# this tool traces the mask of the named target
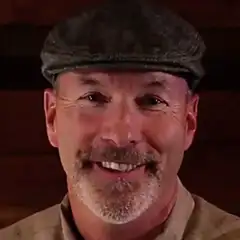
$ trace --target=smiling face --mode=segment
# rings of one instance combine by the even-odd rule
[[[62,74],[58,77],[57,90],[46,90],[44,96],[44,103],[48,136],[51,144],[59,149],[60,158],[68,180],[69,184],[80,201],[105,222],[117,224],[127,223],[137,218],[145,212],[156,202],[163,203],[164,198],[171,189],[176,181],[178,171],[182,161],[184,152],[191,144],[196,128],[196,121],[198,97],[190,96],[186,82],[182,79],[165,73],[157,72],[126,72],[122,73],[112,72],[83,72],[77,71]]]

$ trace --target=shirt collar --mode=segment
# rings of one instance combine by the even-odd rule
[[[163,231],[156,239],[157,240],[181,240],[182,238],[187,225],[188,221],[189,220],[194,208],[194,201],[191,195],[184,187],[179,179],[178,180],[178,190],[177,199],[172,211],[167,220]]]

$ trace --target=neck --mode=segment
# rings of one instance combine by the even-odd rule
[[[126,224],[117,225],[111,224],[104,222],[99,218],[92,213],[75,195],[72,190],[69,184],[68,185],[69,199],[71,207],[74,220],[80,234],[87,240],[119,240],[123,239],[130,240],[138,240],[153,239],[162,232],[164,222],[166,221],[172,209],[175,204],[177,197],[177,181],[174,181],[171,186],[168,186],[163,195],[144,213],[137,219],[133,221]]]

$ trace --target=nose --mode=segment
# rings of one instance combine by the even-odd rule
[[[106,116],[105,120],[102,125],[102,130],[101,128],[100,136],[101,140],[112,145],[116,145],[118,147],[122,147],[130,145],[135,145],[142,141],[142,124],[141,117],[137,112],[137,111],[125,108],[119,109],[121,108],[116,108],[108,114]]]

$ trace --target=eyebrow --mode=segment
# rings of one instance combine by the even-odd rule
[[[166,80],[164,79],[155,79],[153,80],[152,80],[146,83],[144,83],[144,87],[149,88],[156,88],[167,89],[166,82]]]
[[[83,85],[98,86],[102,85],[101,84],[100,81],[91,77],[86,75],[86,77],[84,74],[83,76],[79,76],[79,83]]]

